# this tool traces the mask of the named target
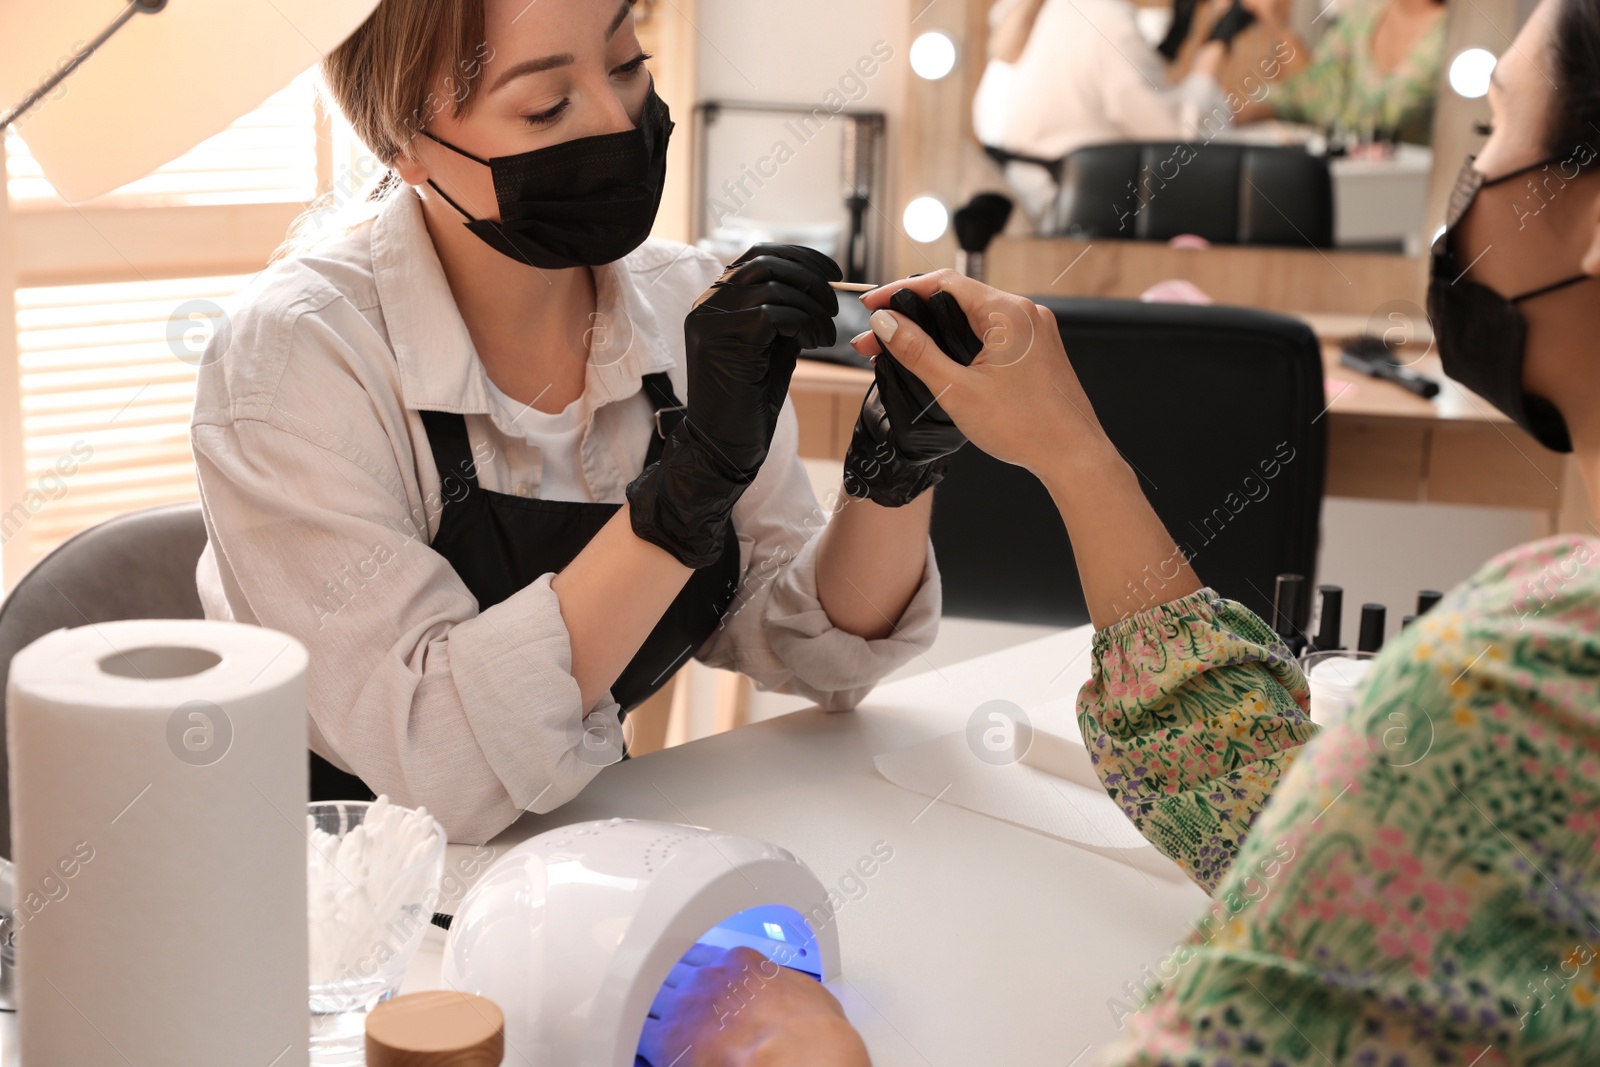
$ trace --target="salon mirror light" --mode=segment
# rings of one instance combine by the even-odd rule
[[[913,41],[909,54],[910,63],[914,72],[923,79],[934,81],[944,78],[953,70],[956,60],[956,46],[947,34],[937,31],[931,31],[922,34]]]
[[[949,212],[945,205],[933,196],[919,196],[908,203],[903,214],[903,225],[906,233],[912,240],[922,243],[930,243],[939,239],[947,230],[949,223]]]
[[[1468,99],[1476,99],[1487,95],[1491,76],[1497,61],[1496,56],[1484,48],[1467,48],[1457,54],[1450,64],[1448,78],[1451,88],[1459,95]]]

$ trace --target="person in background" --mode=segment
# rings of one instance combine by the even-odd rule
[[[1028,217],[1043,232],[1050,232],[1059,162],[1076,148],[1087,144],[1131,140],[1181,140],[1203,135],[1202,120],[1225,124],[1231,113],[1215,76],[1226,54],[1225,41],[1210,41],[1195,53],[1188,75],[1176,85],[1169,81],[1162,58],[1141,35],[1129,0],[1043,0],[1009,69],[999,68],[974,98],[975,132],[991,156],[1003,165],[1006,180]],[[1029,7],[1010,8],[998,46],[1013,49]],[[997,54],[991,64],[1009,62]],[[1031,0],[1010,0],[1012,4],[1027,5]]]
[[[1274,118],[1315,126],[1336,140],[1366,143],[1378,140],[1431,144],[1435,96],[1441,72],[1446,25],[1444,0],[1346,0],[1336,21],[1317,44],[1309,66],[1273,89],[1264,100],[1251,103],[1236,119],[1242,124]]]
[[[1331,1067],[1592,1067],[1600,1053],[1600,537],[1569,533],[1502,553],[1384,646],[1349,717],[1320,729],[1310,721],[1308,683],[1287,647],[1261,618],[1202,584],[1142,495],[1137,478],[1107,439],[1069,363],[1049,310],[944,271],[868,293],[876,334],[856,339],[868,355],[887,349],[930,388],[976,446],[1035,473],[1050,491],[1067,526],[1094,625],[1092,676],[1079,695],[1078,721],[1105,788],[1147,837],[1214,898],[1210,912],[1155,971],[1142,1005],[1094,1063],[1124,1067],[1321,1064]],[[1465,162],[1433,254],[1429,312],[1445,368],[1551,450],[1572,452],[1600,517],[1600,0],[1542,0],[1495,70],[1489,96],[1495,123],[1480,153]],[[751,953],[685,960],[643,1031],[654,1064],[866,1063],[858,1036],[841,1034],[828,991]],[[943,288],[969,310],[1011,300],[1009,315],[1033,319],[1038,340],[1029,356],[1000,365],[953,363],[907,320],[881,310],[891,290],[904,286],[924,296]],[[778,991],[733,1004],[723,982],[748,968]],[[1156,605],[1124,610],[1129,588],[1157,592]],[[1150,573],[1175,575],[1153,590]]]
[[[1288,25],[1289,0],[1175,0],[1172,23],[1157,50],[1169,59],[1169,78],[1178,82],[1188,75],[1200,51],[1214,38],[1228,41],[1227,53],[1215,77],[1222,91],[1255,101],[1310,63],[1310,49]]]
[[[995,0],[988,13],[987,63],[974,96],[972,117],[974,134],[982,145],[997,144],[1002,134],[1017,63],[1044,0]]]

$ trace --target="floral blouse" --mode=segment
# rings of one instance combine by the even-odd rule
[[[1132,617],[1095,635],[1093,675],[1078,698],[1079,724],[1108,792],[1149,839],[1213,896],[1213,905],[1184,943],[1146,969],[1140,1005],[1131,1003],[1104,1064],[1240,1067],[1312,1064],[1380,1066],[1600,1065],[1600,540],[1564,535],[1502,554],[1391,641],[1375,662],[1350,718],[1321,730],[1308,720],[1308,684],[1286,649],[1258,616],[1206,589]]]
[[[1424,145],[1431,142],[1434,105],[1443,59],[1446,19],[1442,12],[1405,59],[1393,71],[1383,72],[1376,65],[1370,43],[1388,5],[1384,0],[1346,0],[1345,10],[1317,43],[1309,67],[1279,85],[1273,85],[1267,99],[1279,119],[1319,126],[1324,132],[1352,134],[1364,142],[1383,137]]]

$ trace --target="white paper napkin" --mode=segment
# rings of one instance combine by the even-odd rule
[[[1079,739],[1035,730],[1027,751],[1019,762],[998,766],[979,759],[970,748],[965,732],[953,733],[877,756],[874,762],[880,774],[899,787],[1067,841],[1108,848],[1131,849],[1150,847],[1145,839],[1105,793],[1094,772],[1087,752]]]

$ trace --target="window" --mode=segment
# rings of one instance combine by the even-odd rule
[[[197,490],[187,432],[196,383],[196,360],[211,332],[209,309],[225,304],[250,278],[246,275],[18,289],[16,294],[17,342],[25,493],[0,516],[7,553],[20,535],[23,567],[31,564],[73,533],[124,511],[197,498]]]
[[[195,356],[209,335],[211,318],[261,269],[309,200],[333,184],[331,125],[319,113],[314,69],[225,130],[156,172],[90,202],[68,206],[55,194],[19,135],[8,130],[5,146],[8,205],[0,198],[0,240],[10,231],[15,243],[14,272],[0,259],[0,285],[14,289],[15,332],[0,339],[0,554],[7,588],[33,563],[74,533],[126,511],[198,497],[187,434],[196,378]]]

